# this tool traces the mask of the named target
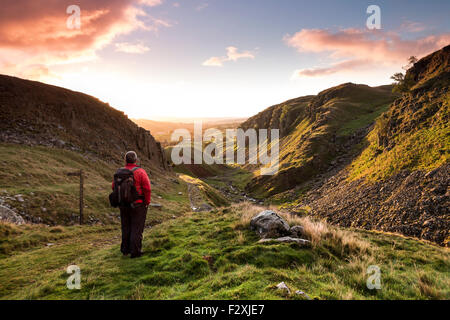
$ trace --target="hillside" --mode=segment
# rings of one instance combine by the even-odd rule
[[[136,150],[140,155],[143,164],[150,166],[152,170],[161,172],[168,169],[164,152],[160,145],[148,131],[136,125],[122,112],[115,109],[95,98],[85,94],[58,87],[8,76],[0,75],[0,142],[28,145],[37,145],[58,147],[96,157],[106,161],[117,163],[122,163],[123,155],[126,150]]]
[[[346,168],[333,177],[313,194],[309,194],[301,204],[309,206],[318,215],[345,226],[360,227],[400,233],[437,242],[449,246],[450,215],[449,206],[449,178],[450,138],[449,117],[450,45],[422,59],[407,71],[406,78],[413,79],[410,90],[392,104],[387,112],[378,118],[375,126],[361,145],[363,149],[360,155]],[[345,198],[344,194],[352,194],[352,198]]]
[[[0,219],[12,222],[22,222],[41,223],[49,225],[70,225],[78,223],[78,206],[79,178],[66,176],[68,172],[83,169],[85,178],[84,214],[86,224],[109,224],[118,222],[118,212],[109,206],[108,195],[111,191],[112,175],[118,167],[123,165],[123,155],[128,150],[136,150],[140,158],[140,163],[147,171],[151,179],[154,190],[154,201],[164,205],[166,213],[160,213],[161,217],[177,214],[169,201],[178,192],[185,191],[186,185],[174,184],[175,177],[167,163],[164,151],[159,144],[147,130],[140,128],[119,111],[93,97],[66,89],[8,76],[0,76],[0,150],[2,157],[0,164]],[[183,204],[189,209],[189,201]],[[179,209],[181,202],[174,206]]]
[[[349,152],[356,136],[376,119],[396,97],[391,91],[391,86],[372,87],[350,83],[346,83],[321,92],[316,96],[301,97],[269,108],[248,120],[241,125],[242,129],[255,128],[280,128],[280,170],[275,176],[258,176],[249,184],[247,190],[253,193],[256,197],[272,196],[292,188],[312,178],[316,175],[326,172],[333,164],[334,159],[339,155]]]
[[[108,196],[111,191],[111,183],[113,174],[122,163],[111,162],[70,150],[60,148],[43,146],[28,146],[20,144],[12,144],[0,143],[0,152],[2,156],[0,164],[0,219],[12,222],[18,221],[22,218],[25,222],[50,225],[68,225],[79,224],[79,177],[68,177],[66,173],[84,169],[84,219],[86,224],[114,224],[119,222],[118,210],[111,207],[108,200]],[[184,194],[187,188],[185,183],[174,183],[175,175],[168,172],[164,175],[145,166],[151,178],[153,192],[152,193],[153,202],[164,205],[164,211],[154,213],[156,222],[178,213],[180,208],[189,209],[189,201]],[[12,208],[13,213],[1,207]],[[182,197],[177,193],[182,192]]]
[[[450,140],[449,117],[450,45],[416,62],[406,73],[408,91],[389,105],[383,104],[372,113],[362,113],[355,119],[346,118],[346,110],[368,110],[371,102],[376,101],[375,91],[348,84],[326,90],[309,102],[303,111],[307,115],[291,134],[283,138],[282,142],[286,147],[281,149],[282,169],[277,176],[254,179],[249,189],[261,194],[270,194],[272,202],[282,203],[284,207],[296,212],[307,213],[345,227],[354,227],[399,233],[433,241],[443,245],[449,245],[449,168]],[[353,109],[346,96],[361,93],[360,98],[350,98],[364,103],[357,109]],[[380,87],[375,90],[385,90],[389,87]]]

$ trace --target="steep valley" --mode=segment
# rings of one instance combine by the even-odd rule
[[[306,97],[292,100],[280,105],[269,108],[242,124],[243,128],[256,127],[266,125],[280,129],[280,171],[274,176],[257,176],[245,188],[256,197],[268,198],[267,202],[277,203],[292,211],[315,216],[345,227],[354,227],[399,233],[433,241],[448,246],[450,225],[449,204],[449,176],[450,138],[449,119],[450,45],[414,63],[404,77],[409,80],[409,89],[400,96],[391,94],[392,87],[387,86],[372,88],[363,85],[345,84],[323,91],[315,97]]]
[[[173,165],[170,161],[170,146],[164,149],[151,132],[138,126],[119,111],[91,96],[61,88],[7,76],[0,77],[0,299],[308,299],[450,299],[449,212],[449,157],[450,149],[449,112],[450,47],[446,47],[416,62],[407,72],[408,92],[393,93],[394,85],[371,87],[359,84],[347,83],[322,91],[318,95],[296,98],[271,107],[244,121],[241,129],[280,128],[280,171],[274,176],[257,176],[258,166],[194,165]],[[126,150],[136,150],[152,182],[152,201],[158,207],[150,207],[144,234],[144,255],[136,260],[123,257],[119,250],[120,226],[118,211],[109,206],[108,200],[113,172],[122,164]],[[285,219],[289,227],[302,226],[305,247],[297,243],[265,242],[250,228],[251,218],[265,210],[272,210]],[[85,224],[78,225],[78,179],[66,174],[81,169],[85,175]],[[382,290],[371,290],[366,286],[367,268],[374,264],[382,269]],[[67,266],[74,264],[82,269],[81,290],[67,290]],[[285,282],[290,292],[277,290],[279,282]]]

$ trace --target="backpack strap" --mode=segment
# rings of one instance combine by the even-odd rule
[[[142,167],[137,166],[132,169],[130,171],[134,174],[135,171],[141,168]],[[139,199],[144,200],[145,200],[145,196],[142,194],[143,195],[139,195]],[[133,205],[132,206],[133,208]]]

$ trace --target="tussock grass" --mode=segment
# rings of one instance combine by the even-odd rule
[[[279,211],[276,206],[269,206],[269,208],[263,207],[247,202],[232,205],[233,210],[240,212],[239,219],[233,224],[233,228],[238,229],[246,229],[249,227],[251,219],[260,212],[268,209],[276,212],[286,220],[290,226],[300,225],[304,228],[305,238],[311,241],[313,247],[324,245],[331,247],[343,254],[346,252],[365,254],[370,248],[370,244],[367,242],[357,237],[355,233],[350,231],[339,229],[330,225],[324,221],[314,220],[307,216],[299,216],[283,211]]]
[[[256,215],[262,211],[266,210],[266,208],[261,206],[255,205],[249,202],[243,202],[235,204],[231,205],[231,210],[239,212],[239,219],[235,221],[231,226],[235,229],[246,229],[250,224],[251,219]]]

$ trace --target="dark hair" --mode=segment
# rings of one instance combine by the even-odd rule
[[[132,151],[128,151],[125,156],[125,159],[126,163],[136,163],[137,161],[137,156],[136,152]]]

